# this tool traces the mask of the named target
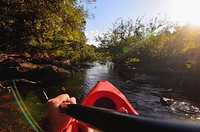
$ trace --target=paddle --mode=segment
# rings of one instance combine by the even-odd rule
[[[194,124],[188,123],[179,122],[171,121],[158,120],[156,119],[146,118],[129,114],[125,113],[117,112],[117,111],[100,108],[98,107],[86,106],[75,104],[64,104],[64,103],[60,105],[60,111],[69,115],[78,120],[86,123],[99,129],[103,131],[114,132],[121,132],[128,131],[141,132],[145,131],[162,132],[200,132],[200,124],[199,126]]]

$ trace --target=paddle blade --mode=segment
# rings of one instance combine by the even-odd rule
[[[183,123],[168,121],[151,119],[149,118],[143,118],[139,116],[131,115],[132,114],[123,113],[111,110],[104,109],[97,107],[85,106],[74,104],[62,104],[60,107],[61,112],[67,114],[80,121],[84,122],[101,130],[111,132],[119,132],[130,131],[141,132],[145,131],[162,132],[199,132],[200,130],[200,126],[192,124]]]

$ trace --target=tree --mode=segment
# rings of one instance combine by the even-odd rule
[[[166,26],[167,22],[167,21],[159,19],[156,16],[153,20],[152,18],[149,23],[145,23],[142,21],[143,17],[141,18],[137,18],[135,22],[131,19],[126,21],[122,19],[119,19],[115,22],[114,23],[112,28],[106,33],[101,36],[100,36],[96,39],[101,42],[100,47],[105,50],[110,52],[114,60],[128,59],[126,58],[132,55],[133,56],[137,56],[138,52],[143,53],[144,49],[148,47],[150,43],[152,38],[159,34],[164,27],[162,26]]]
[[[88,12],[81,3],[84,1],[73,0],[1,0],[0,3],[0,38],[0,51],[22,52],[25,51],[32,53],[35,52],[47,52],[50,54],[56,54],[57,50],[63,54],[70,48],[69,44],[86,43],[86,38],[84,32],[85,29],[86,19],[88,16]],[[86,0],[86,2],[90,4],[96,0]]]

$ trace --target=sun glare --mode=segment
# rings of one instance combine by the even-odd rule
[[[191,23],[196,25],[200,25],[200,0],[171,0],[170,11],[172,14],[172,18],[178,21],[178,22],[185,23]]]

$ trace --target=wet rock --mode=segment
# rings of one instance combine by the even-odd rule
[[[160,97],[160,103],[161,101],[162,105],[167,106],[173,105],[171,104],[175,101],[174,100],[163,96]]]
[[[36,69],[30,70],[28,71],[23,73],[22,76],[23,76],[30,80],[39,81],[45,82],[52,81],[61,80],[68,77],[71,74],[68,71],[62,68],[60,68],[56,66],[49,65],[45,65],[41,67]]]
[[[46,62],[41,63],[41,64],[36,63],[32,63],[35,61],[31,61],[31,59],[24,58],[20,56],[11,56],[11,55],[6,57],[5,53],[4,55],[5,56],[1,58],[0,65],[0,80],[9,80],[23,78],[28,80],[39,81],[47,82],[50,81],[55,81],[64,79],[70,75],[70,73],[66,70],[60,67],[56,66],[52,64],[45,64]],[[36,60],[35,57],[34,60]]]

